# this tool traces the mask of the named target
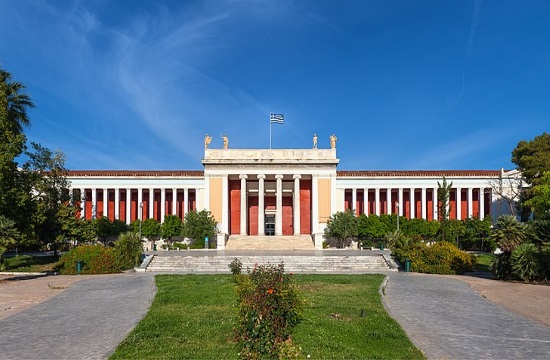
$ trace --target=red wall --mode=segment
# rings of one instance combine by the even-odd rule
[[[230,217],[229,222],[229,233],[234,235],[236,234],[240,234],[240,180],[228,180],[229,192],[229,213]]]
[[[282,201],[283,206],[282,211],[282,217],[283,215],[282,224],[282,235],[293,235],[293,208],[292,206],[293,200],[292,196],[283,196]]]
[[[258,235],[258,197],[254,196],[255,197],[249,196],[248,199],[248,235]]]
[[[311,234],[311,188],[312,184],[311,180],[301,180],[300,183],[300,234]]]

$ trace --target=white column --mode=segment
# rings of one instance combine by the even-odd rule
[[[92,213],[91,215],[92,219],[98,218],[97,217],[97,189],[93,188],[92,191]]]
[[[479,219],[481,219],[482,220],[485,216],[485,209],[484,211],[485,203],[484,192],[484,188],[480,188],[479,191]]]
[[[368,193],[369,188],[364,188],[363,191],[364,195],[363,196],[363,213],[368,216],[369,214],[369,210]]]
[[[456,190],[456,219],[461,220],[461,188],[457,187]]]
[[[126,188],[126,202],[125,206],[126,210],[126,218],[125,220],[127,224],[130,224],[131,222],[131,190],[130,188]]]
[[[241,181],[241,190],[240,188],[241,193],[240,204],[240,235],[247,235],[247,186],[246,188],[247,175],[242,173],[239,177]]]
[[[275,232],[277,236],[281,236],[282,234],[282,183],[283,175],[277,174],[279,175],[275,175],[276,181],[276,217]]]
[[[115,209],[114,218],[116,219],[120,219],[120,191],[119,187],[114,189],[115,193]]]
[[[266,176],[260,173],[257,177],[259,181],[258,194],[258,236],[265,236],[265,185],[264,181]]]
[[[319,222],[318,211],[318,177],[314,175],[312,177],[312,191],[311,195],[312,203],[311,214],[312,220],[312,233],[314,234],[318,233],[319,228],[318,227]]]
[[[409,189],[410,201],[410,219],[414,219],[415,217],[415,188],[411,188]]]
[[[376,215],[380,216],[380,190],[379,188],[375,188],[375,211]]]
[[[80,191],[80,209],[81,209],[80,213],[80,217],[85,219],[86,217],[86,193],[84,188],[81,188]]]
[[[398,200],[399,204],[398,213],[399,216],[403,216],[403,188],[399,188],[398,191]]]
[[[143,189],[139,188],[137,189],[138,193],[137,208],[138,209],[137,214],[137,219],[142,221],[144,220],[143,211]]]
[[[184,218],[187,213],[188,213],[189,209],[189,190],[188,188],[184,188],[184,195],[183,212]]]
[[[433,218],[431,219],[435,220],[438,220],[438,188],[434,188],[432,189],[433,193],[432,196]]]
[[[176,212],[177,206],[177,188],[173,188],[172,191],[172,215],[176,216],[177,214],[177,210]]]
[[[154,190],[155,189],[151,188],[149,190],[149,212],[148,217],[150,218],[154,218]]]
[[[352,201],[351,208],[353,212],[354,215],[357,216],[357,188],[352,188]]]
[[[165,188],[161,188],[161,198],[160,203],[161,201],[161,207],[160,222],[163,223],[166,215],[166,190]]]
[[[298,174],[293,175],[294,182],[293,205],[293,219],[294,235],[300,235],[300,181],[302,175]]]
[[[468,188],[468,201],[467,199],[468,205],[468,218],[472,217],[473,215],[473,190],[472,188]]]
[[[387,195],[386,196],[386,203],[387,210],[386,208],[387,214],[392,214],[392,199],[391,188],[387,188],[386,191]]]
[[[108,217],[108,208],[109,194],[108,189],[104,188],[103,191],[103,216]]]
[[[228,225],[229,220],[228,189],[228,175],[224,175],[222,178],[222,222],[220,225],[220,233],[221,231],[223,237],[225,235],[223,234],[228,234],[229,230],[229,223]]]
[[[427,219],[426,208],[426,188],[422,188],[421,191],[421,204],[422,208],[421,213],[422,219]]]

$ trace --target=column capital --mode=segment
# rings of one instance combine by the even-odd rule
[[[239,177],[239,179],[247,179],[248,177],[248,175],[246,174],[240,174]]]
[[[283,179],[284,175],[280,174],[276,174],[275,177],[275,179]]]
[[[294,174],[293,177],[293,179],[301,179],[301,176],[303,175],[299,174]]]
[[[266,177],[266,175],[264,174],[259,174],[255,177],[257,177],[257,179],[265,179]]]

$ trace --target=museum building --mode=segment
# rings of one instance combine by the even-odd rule
[[[226,143],[223,149],[210,149],[205,141],[203,171],[180,171],[84,170],[70,171],[69,176],[73,193],[81,199],[80,216],[89,219],[105,216],[112,220],[119,219],[129,224],[134,220],[152,218],[161,221],[167,215],[175,215],[183,219],[186,213],[193,210],[209,210],[218,223],[218,248],[222,249],[231,235],[240,236],[311,236],[317,248],[321,247],[323,231],[330,216],[338,211],[351,210],[357,214],[398,214],[407,218],[437,219],[437,185],[445,177],[452,186],[450,194],[450,218],[457,219],[495,217],[505,212],[505,208],[492,191],[491,182],[502,180],[504,170],[378,171],[339,171],[335,143],[328,149],[228,149]]]

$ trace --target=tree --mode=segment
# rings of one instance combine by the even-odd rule
[[[15,238],[19,235],[17,230],[15,227],[15,222],[1,215],[0,216],[0,259],[6,250],[8,246],[15,243]]]
[[[12,81],[12,77],[10,73],[0,68],[0,118],[7,122],[7,126],[16,134],[21,134],[23,130],[23,126],[30,126],[30,121],[27,114],[27,109],[34,107],[34,105],[29,95],[25,94],[24,91],[26,88],[21,82]]]
[[[337,212],[330,217],[325,228],[324,235],[326,239],[335,238],[338,242],[338,247],[342,248],[358,237],[358,222],[354,213],[350,210],[344,212]]]
[[[160,233],[160,224],[156,220],[152,218],[148,218],[142,222],[142,236],[146,237],[149,241],[154,241],[159,237]]]
[[[517,213],[517,205],[520,200],[524,186],[524,179],[519,170],[505,171],[502,169],[499,179],[487,181],[499,203],[506,203],[509,213],[515,216]]]
[[[545,132],[541,135],[537,136],[531,141],[520,141],[516,147],[512,152],[512,161],[522,173],[528,183],[532,185],[537,185],[542,177],[545,171],[550,171],[550,134]]]
[[[365,214],[361,214],[357,219],[357,225],[358,237],[362,239],[381,239],[391,230],[387,226],[387,224],[381,221],[380,217],[374,214],[367,216]]]
[[[526,240],[527,236],[527,229],[525,224],[518,221],[514,216],[508,215],[504,215],[499,218],[494,227],[491,237],[503,252],[510,252],[516,248],[520,244]]]
[[[202,210],[200,212],[192,211],[188,212],[185,216],[183,230],[183,235],[193,241],[193,244],[197,245],[204,244],[205,237],[211,238],[217,233],[217,223],[210,211]]]
[[[538,184],[533,186],[531,190],[531,197],[525,201],[525,205],[526,205],[533,209],[535,216],[542,216],[550,211],[550,171],[545,171]]]
[[[161,233],[162,237],[167,239],[171,244],[172,240],[172,237],[176,236],[181,235],[183,228],[183,224],[181,220],[178,216],[172,215],[168,215],[164,217],[164,221],[161,226]]]
[[[440,226],[437,238],[445,242],[449,236],[448,232],[450,231],[449,215],[451,210],[450,199],[450,194],[452,187],[453,183],[452,182],[448,184],[447,183],[445,176],[443,176],[442,183],[437,182],[438,186],[437,196],[438,200],[438,218],[440,222]]]
[[[99,218],[98,218],[93,221],[94,223],[94,227],[97,237],[101,240],[104,245],[106,245],[109,237],[112,236],[113,232],[113,226],[111,222],[107,217],[103,216]]]

